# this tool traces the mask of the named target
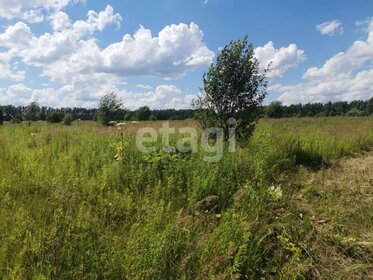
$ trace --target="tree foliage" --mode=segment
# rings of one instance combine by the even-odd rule
[[[41,111],[40,107],[37,101],[33,101],[25,108],[24,115],[26,121],[36,121],[40,119],[40,115]]]
[[[201,94],[193,103],[194,108],[198,110],[198,117],[203,127],[219,127],[224,129],[225,138],[227,138],[229,126],[228,121],[231,117],[236,119],[236,136],[240,139],[247,139],[252,135],[258,115],[258,108],[267,94],[267,84],[266,75],[267,69],[261,70],[258,61],[254,55],[254,50],[253,45],[248,43],[248,39],[246,35],[242,40],[233,41],[224,47],[217,58],[216,65],[212,64],[203,78],[204,87],[201,90]]]
[[[266,111],[269,118],[282,118],[284,114],[283,109],[282,103],[279,101],[272,101],[268,106]]]
[[[47,114],[46,121],[49,123],[59,123],[63,120],[63,116],[61,112],[55,111],[51,111]]]
[[[99,116],[99,120],[102,124],[106,126],[108,125],[110,121],[120,120],[119,114],[122,107],[122,103],[118,96],[113,92],[103,96],[100,101],[99,106],[98,112]]]
[[[135,119],[141,121],[149,120],[151,116],[151,111],[149,107],[148,106],[145,106],[138,108],[135,113]]]

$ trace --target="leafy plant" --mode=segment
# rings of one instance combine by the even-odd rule
[[[65,115],[63,119],[63,123],[68,126],[70,126],[74,120],[73,116],[71,116],[73,115],[69,113]]]

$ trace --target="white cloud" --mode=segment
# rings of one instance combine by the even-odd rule
[[[372,19],[367,30],[368,33],[366,41],[356,41],[344,52],[340,52],[326,61],[323,66],[319,68],[315,67],[310,68],[304,73],[303,78],[304,81],[296,85],[283,86],[278,84],[271,89],[283,94],[278,99],[287,104],[291,103],[306,102],[323,102],[341,100],[349,101],[359,99],[367,99],[373,97],[373,21]]]
[[[103,60],[102,71],[110,72],[120,75],[141,75],[154,76],[166,78],[176,78],[182,76],[189,70],[199,66],[206,66],[210,64],[214,55],[203,42],[203,33],[195,23],[188,25],[182,23],[180,24],[167,26],[159,32],[158,37],[153,37],[150,30],[141,26],[133,37],[127,33],[120,42],[112,44],[103,50],[101,54]]]
[[[11,19],[21,19],[30,22],[40,22],[44,20],[44,13],[56,12],[62,9],[68,5],[73,4],[81,0],[11,0],[13,1],[5,0],[0,0],[0,17],[10,20]]]
[[[139,88],[147,90],[151,90],[153,87],[149,85],[139,84],[135,86],[138,88]]]
[[[254,52],[260,63],[261,67],[267,67],[268,64],[271,63],[270,70],[267,77],[271,78],[282,77],[285,72],[290,69],[299,66],[297,65],[306,59],[304,50],[298,48],[296,44],[291,44],[287,47],[283,47],[278,49],[275,48],[273,42],[269,41],[265,46],[261,47],[257,47]]]
[[[193,95],[184,95],[181,90],[173,85],[159,85],[154,91],[150,90],[145,92],[129,92],[125,90],[119,91],[119,95],[123,102],[124,106],[131,109],[135,109],[142,106],[148,106],[154,109],[166,109],[171,108],[180,109],[191,108],[191,97],[196,97]]]
[[[31,100],[32,94],[32,90],[24,85],[22,84],[14,84],[16,85],[12,85],[7,88],[0,88],[0,104],[24,105],[25,104],[29,103]]]
[[[60,10],[71,1],[59,2],[53,2],[55,6],[50,5],[46,1],[45,6],[34,0],[30,0],[30,5],[17,9],[22,12],[28,9],[40,9],[40,15],[47,15],[53,31],[39,35],[34,34],[28,24],[21,21],[7,27],[5,31],[0,34],[0,46],[6,50],[0,54],[0,78],[21,81],[25,76],[25,71],[20,71],[15,67],[15,63],[21,62],[26,66],[39,68],[42,72],[41,76],[49,79],[44,83],[45,89],[34,89],[21,84],[16,84],[9,87],[0,89],[0,104],[7,104],[24,105],[37,98],[41,104],[58,107],[65,106],[74,106],[95,107],[100,97],[110,91],[114,91],[123,96],[129,107],[135,108],[141,105],[148,105],[155,108],[181,108],[190,106],[190,96],[185,96],[177,87],[170,85],[161,85],[154,89],[146,85],[138,85],[140,93],[129,92],[120,88],[125,84],[125,77],[129,75],[146,76],[156,76],[164,79],[177,78],[200,66],[206,66],[210,64],[215,54],[203,43],[203,33],[195,23],[188,25],[183,23],[166,26],[156,36],[152,35],[150,30],[141,26],[133,36],[126,34],[120,42],[111,44],[101,50],[94,35],[111,24],[119,26],[122,19],[120,15],[114,12],[112,6],[107,6],[105,10],[99,12],[89,11],[86,20],[78,20],[73,22],[65,12]],[[22,18],[20,14],[12,16]],[[23,1],[17,0],[19,4]]]
[[[343,28],[341,22],[338,20],[335,20],[331,21],[325,22],[316,26],[316,29],[323,35],[327,35],[332,36],[338,34],[342,34],[343,32]]]
[[[5,31],[5,32],[0,34],[0,46],[7,48],[13,49],[17,50],[21,48],[26,48],[30,45],[29,44],[32,39],[32,34],[30,29],[26,24],[22,22],[19,22],[12,26],[9,26]]]
[[[10,80],[19,81],[24,79],[25,77],[25,71],[17,71],[14,66],[11,65],[12,55],[9,53],[4,52],[0,52],[0,79],[3,80]]]
[[[20,22],[8,27],[5,32],[0,34],[0,46],[8,48],[10,53],[14,56],[20,57],[25,64],[42,68],[44,75],[55,81],[65,82],[77,75],[95,73],[106,73],[122,77],[127,75],[150,76],[155,76],[167,79],[181,77],[190,70],[200,66],[206,66],[210,64],[214,55],[203,42],[203,33],[195,23],[173,25],[167,26],[159,32],[158,37],[153,37],[150,30],[140,27],[133,37],[127,33],[121,42],[111,44],[102,50],[98,47],[93,36],[94,32],[100,31],[111,23],[119,25],[121,18],[119,14],[114,14],[112,7],[108,5],[105,10],[98,13],[93,11],[88,12],[86,21],[79,20],[72,23],[66,13],[60,12],[53,14],[50,18],[54,32],[44,34],[38,37],[34,35],[27,24]]]
[[[71,26],[71,21],[68,15],[65,13],[61,11],[58,12],[54,14],[49,17],[53,30],[58,31],[64,30],[70,28]]]
[[[113,8],[109,5],[108,4],[104,11],[102,11],[98,13],[92,10],[91,9],[88,13],[88,18],[87,22],[92,25],[96,27],[99,31],[101,31],[106,28],[107,25],[114,23],[116,24],[118,28],[120,27],[120,23],[122,20],[122,18],[119,13],[113,14]]]
[[[360,30],[358,31],[365,32],[369,32],[369,26],[371,22],[373,19],[373,17],[369,17],[363,20],[359,20],[355,21],[355,26]]]
[[[93,84],[92,88],[86,81],[81,81],[71,85],[66,85],[58,89],[50,87],[39,89],[32,89],[22,84],[16,84],[6,88],[0,88],[0,104],[26,105],[32,101],[36,100],[43,105],[55,107],[73,107],[80,106],[89,108],[98,107],[98,101],[103,94],[115,91],[122,100],[125,107],[134,110],[142,106],[148,106],[153,109],[165,109],[170,108],[183,109],[191,107],[191,102],[195,95],[184,95],[180,89],[173,85],[160,85],[153,90],[134,92],[128,91],[124,89],[119,89],[111,83],[105,82],[103,77],[96,77],[99,81]]]

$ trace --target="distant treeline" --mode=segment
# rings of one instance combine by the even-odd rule
[[[152,120],[184,120],[194,117],[195,111],[191,109],[183,109],[179,110],[173,109],[151,110],[146,106],[133,111],[126,109],[121,109],[116,112],[115,120],[119,121],[123,120],[128,121],[135,120],[133,121]],[[44,121],[48,120],[51,118],[60,116],[61,121],[65,115],[70,114],[73,116],[74,120],[97,120],[99,112],[97,108],[90,109],[84,108],[62,108],[40,107],[40,113],[38,113],[38,119]],[[27,106],[19,106],[7,105],[5,106],[0,106],[0,113],[2,112],[4,122],[5,121],[23,121],[27,120],[26,116]]]
[[[259,113],[262,117],[275,118],[306,117],[350,116],[369,116],[373,115],[373,98],[365,101],[361,101],[343,102],[345,101],[322,103],[312,103],[292,105],[286,106],[277,101],[273,102],[267,106],[262,106]],[[194,118],[195,110],[191,109],[184,109],[178,110],[174,109],[152,110],[145,106],[133,111],[125,109],[118,110],[115,117],[117,121],[125,120],[123,121],[164,120],[181,120]],[[40,113],[38,116],[39,120],[47,120],[52,116],[56,117],[56,112],[62,119],[64,115],[71,114],[75,120],[97,120],[98,116],[98,109],[76,108],[62,108],[40,107]],[[27,108],[26,106],[18,106],[9,105],[5,106],[0,106],[0,112],[4,121],[21,121],[26,120],[25,115]]]
[[[373,97],[368,100],[362,101],[357,101],[347,102],[343,101],[323,103],[312,103],[283,106],[280,102],[276,101],[272,102],[270,105],[262,107],[262,114],[270,118],[278,118],[301,117],[317,117],[340,116],[369,116],[373,114]]]

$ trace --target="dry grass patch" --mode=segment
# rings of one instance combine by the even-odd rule
[[[301,191],[295,193],[293,198],[296,203],[296,207],[301,215],[308,215],[313,222],[314,228],[312,239],[312,253],[315,264],[312,270],[313,277],[324,279],[371,279],[373,274],[373,151],[362,155],[346,158],[335,163],[331,168],[322,170],[314,173],[302,167],[292,180],[292,185],[302,185]]]

